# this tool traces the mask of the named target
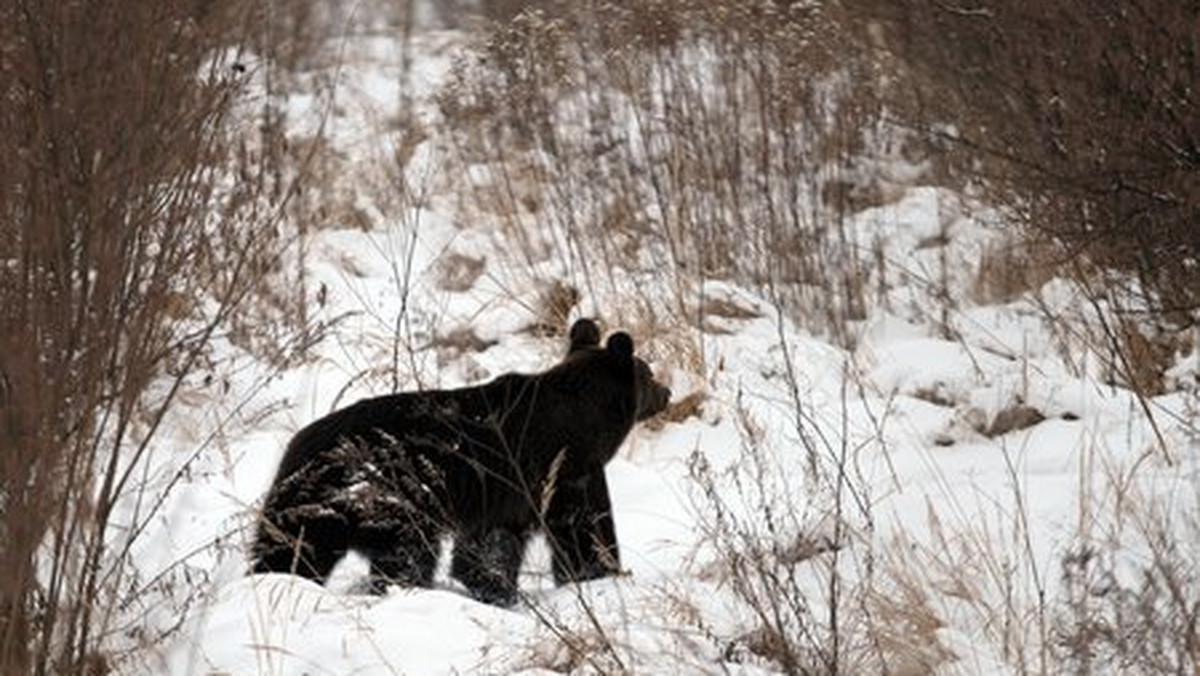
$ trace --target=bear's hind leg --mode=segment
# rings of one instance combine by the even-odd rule
[[[451,565],[451,575],[465,586],[472,597],[481,602],[507,607],[515,604],[518,598],[517,579],[529,534],[504,527],[478,528],[459,533],[456,538]]]
[[[388,584],[395,584],[411,587],[431,587],[440,549],[439,530],[428,524],[421,525],[410,524],[402,527],[387,528],[381,527],[361,526],[352,547],[371,560],[370,581],[372,591],[377,594],[384,593]]]
[[[265,514],[260,524],[253,552],[254,556],[253,573],[281,572],[299,575],[321,584],[325,582],[334,567],[347,551],[349,527],[342,515],[331,513],[314,516],[304,516],[285,513],[275,515],[276,519],[272,522]]]

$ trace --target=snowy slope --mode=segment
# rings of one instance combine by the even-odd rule
[[[1085,304],[1065,282],[1046,285],[1039,300],[975,306],[966,292],[982,247],[995,236],[994,216],[961,208],[963,200],[940,189],[911,187],[899,201],[855,216],[862,241],[884,241],[888,258],[913,274],[895,277],[890,302],[862,323],[852,352],[813,336],[747,289],[709,281],[704,292],[748,310],[719,320],[720,332],[679,327],[683,337],[638,336],[677,396],[704,395],[693,415],[636,429],[608,470],[627,576],[554,589],[544,547],[531,551],[521,583],[528,601],[509,611],[474,603],[441,571],[435,590],[394,589],[381,598],[357,593],[365,562],[349,559],[326,588],[287,575],[245,576],[245,550],[254,514],[290,435],[305,423],[356,398],[400,388],[452,387],[552,365],[565,346],[528,332],[541,283],[499,254],[488,222],[460,223],[454,192],[463,177],[448,176],[435,139],[419,144],[403,175],[423,199],[388,205],[368,183],[402,136],[392,126],[401,82],[394,45],[378,37],[347,43],[325,132],[350,172],[340,184],[370,220],[370,228],[333,219],[303,243],[313,320],[329,326],[307,360],[279,372],[233,348],[217,358],[218,384],[198,384],[164,436],[144,484],[166,501],[135,545],[145,592],[132,613],[139,618],[152,651],[128,670],[175,674],[776,673],[784,669],[753,603],[784,606],[777,617],[811,667],[838,634],[843,665],[870,672],[1013,673],[1040,663],[1035,647],[1067,624],[1064,595],[1077,594],[1063,566],[1085,551],[1112,562],[1113,588],[1136,589],[1138,572],[1151,557],[1153,514],[1195,554],[1183,517],[1195,520],[1200,461],[1196,389],[1149,399],[1154,426],[1130,391],[1104,383],[1104,364],[1063,339],[1047,313],[1086,323]],[[449,68],[456,37],[433,34],[418,38],[413,91],[429,94]],[[927,247],[928,238],[947,232],[955,304],[945,327],[939,298],[924,284],[942,252]],[[297,138],[311,133],[329,100],[297,95],[288,110]],[[445,260],[485,260],[468,285],[445,284]],[[700,360],[670,359],[670,347],[682,338],[698,345]],[[579,305],[588,315],[606,301],[586,294]],[[432,110],[418,108],[429,130],[435,129]],[[755,575],[763,570],[787,573],[774,581]],[[478,342],[444,340],[460,330]]]

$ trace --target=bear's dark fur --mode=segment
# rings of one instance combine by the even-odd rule
[[[291,441],[264,505],[253,552],[255,572],[291,572],[322,582],[349,549],[370,559],[372,585],[379,591],[387,583],[430,586],[443,534],[455,537],[450,571],[477,600],[508,606],[517,601],[517,575],[529,537],[542,530],[551,544],[556,583],[594,579],[621,570],[604,469],[635,423],[664,410],[671,391],[655,381],[647,364],[634,356],[632,339],[623,332],[613,334],[602,348],[598,326],[590,320],[579,320],[571,327],[569,352],[560,364],[538,375],[507,374],[479,387],[397,394],[368,399],[327,415],[301,430]]]

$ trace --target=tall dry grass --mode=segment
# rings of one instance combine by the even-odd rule
[[[1138,281],[1151,312],[1161,321],[1188,325],[1200,303],[1200,229],[1200,104],[1195,87],[1200,38],[1196,28],[1200,10],[1194,3],[1151,0],[1053,3],[980,1],[955,5],[847,0],[836,4],[845,24],[887,61],[900,64],[905,92],[897,91],[895,110],[904,120],[936,137],[961,172],[983,178],[993,190],[1017,197],[1030,232],[1060,245],[1062,262],[1086,260],[1091,265],[1123,271]]]
[[[236,154],[227,129],[233,98],[244,79],[245,64],[210,58],[220,50],[247,43],[253,24],[244,2],[96,2],[49,3],[15,0],[0,8],[0,221],[0,570],[0,672],[11,674],[105,674],[119,657],[108,652],[109,638],[135,584],[128,554],[143,524],[116,524],[113,512],[135,487],[165,418],[189,379],[203,378],[217,338],[228,338],[274,268],[283,238],[270,193],[267,155],[258,150]],[[162,504],[162,496],[147,496],[147,504]]]
[[[887,133],[880,126],[881,103],[873,96],[871,62],[845,57],[844,32],[815,7],[797,3],[662,0],[628,5],[594,4],[523,13],[489,33],[439,100],[452,137],[452,158],[474,179],[466,187],[469,218],[496,221],[517,254],[534,268],[556,260],[574,271],[573,284],[599,294],[616,294],[619,284],[608,271],[618,268],[668,276],[666,308],[645,299],[632,315],[698,319],[702,302],[694,290],[693,280],[728,279],[769,292],[808,327],[849,343],[846,323],[863,317],[865,289],[871,270],[870,243],[855,242],[845,220],[854,208],[880,200],[878,181],[865,167],[872,141]]]

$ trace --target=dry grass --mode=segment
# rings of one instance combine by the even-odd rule
[[[893,109],[947,152],[947,165],[959,167],[958,175],[981,178],[1004,204],[1015,196],[1030,231],[1056,242],[1071,260],[1083,256],[1096,264],[1126,270],[1137,279],[1156,313],[1177,322],[1200,305],[1200,242],[1195,238],[1197,211],[1200,207],[1200,130],[1195,123],[1198,106],[1195,89],[1198,8],[1193,4],[1161,0],[1043,3],[1029,1],[1000,3],[983,0],[963,7],[909,1],[853,0],[837,4],[845,26],[858,28],[862,40],[901,74]]]
[[[468,187],[470,219],[495,221],[507,235],[507,245],[535,266],[555,262],[573,271],[570,283],[601,296],[622,296],[611,277],[613,269],[657,271],[660,313],[690,322],[697,303],[694,280],[728,279],[771,292],[808,326],[847,342],[846,323],[863,317],[867,267],[845,224],[855,198],[876,179],[858,167],[858,156],[880,128],[866,63],[845,59],[838,46],[839,29],[813,10],[767,2],[735,3],[664,0],[627,7],[600,5],[548,13],[526,12],[486,37],[440,100],[458,164],[475,179]]]
[[[1134,493],[1121,496],[1129,502],[1128,533],[1110,532],[1100,541],[1082,541],[1061,560],[1061,575],[1065,594],[1055,622],[1054,649],[1057,658],[1075,673],[1132,672],[1148,674],[1171,674],[1194,673],[1200,664],[1200,583],[1194,543],[1200,532],[1194,513],[1180,514],[1159,498],[1151,499]],[[1127,539],[1137,539],[1149,548],[1150,558],[1132,562],[1123,557],[1119,543]]]
[[[292,303],[263,281],[279,271],[276,261],[286,240],[279,226],[288,194],[267,143],[237,146],[228,134],[234,94],[244,79],[245,65],[208,57],[223,47],[243,44],[254,24],[240,2],[42,3],[18,1],[0,7],[0,78],[6,103],[0,117],[0,221],[0,432],[0,569],[0,672],[104,675],[124,656],[110,653],[110,640],[142,585],[128,553],[166,496],[147,496],[135,523],[114,523],[122,501],[144,490],[140,478],[163,422],[192,382],[209,382],[213,345],[221,337],[267,345],[282,359],[308,344],[292,335],[290,321],[276,322],[267,338],[253,328],[250,308]]]
[[[971,299],[981,305],[1010,302],[1036,291],[1061,273],[1064,267],[1064,254],[1056,250],[1053,242],[1041,241],[1027,237],[1014,237],[987,247],[979,260],[977,276],[970,291]]]

